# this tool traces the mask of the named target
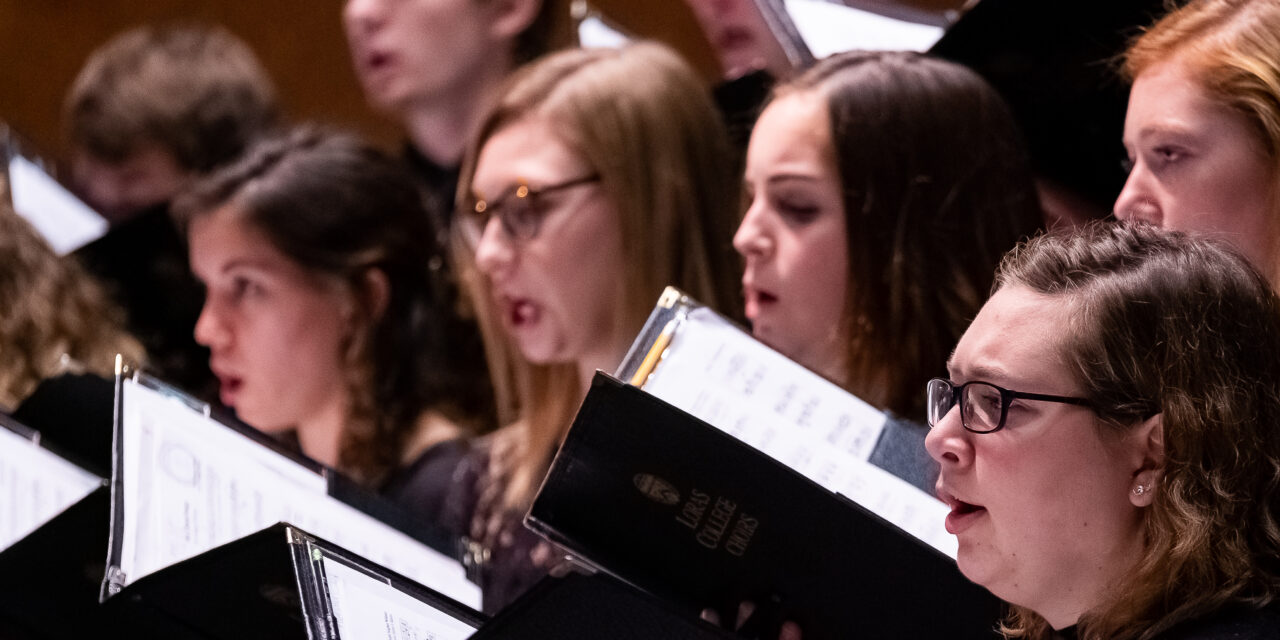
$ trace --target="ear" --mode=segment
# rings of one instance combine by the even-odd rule
[[[471,0],[475,1],[486,2],[490,5],[490,21],[489,26],[490,34],[497,40],[513,40],[532,25],[542,8],[544,3],[553,0]]]
[[[1130,487],[1129,499],[1134,506],[1140,508],[1149,506],[1154,500],[1155,492],[1160,489],[1159,484],[1162,477],[1165,455],[1163,436],[1162,414],[1156,414],[1141,423],[1130,435],[1135,470]]]
[[[389,303],[390,291],[390,285],[388,275],[379,267],[370,267],[364,273],[358,285],[357,295],[359,303],[365,312],[370,323],[376,323],[384,314]]]

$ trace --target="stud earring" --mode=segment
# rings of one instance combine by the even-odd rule
[[[1144,485],[1139,484],[1133,487],[1132,492],[1135,496],[1140,496],[1145,494],[1148,488]]]

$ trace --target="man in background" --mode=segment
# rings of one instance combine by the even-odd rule
[[[208,368],[208,352],[195,343],[192,334],[204,298],[190,272],[184,243],[168,214],[168,204],[192,178],[237,158],[249,145],[275,128],[280,119],[275,87],[249,47],[222,27],[194,26],[142,26],[118,35],[92,53],[71,87],[64,106],[64,126],[71,148],[71,178],[74,189],[112,224],[107,235],[75,253],[127,312],[127,329],[144,343],[151,373],[206,399],[216,388]]]

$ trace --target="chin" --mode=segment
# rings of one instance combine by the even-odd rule
[[[237,418],[258,430],[268,434],[277,435],[287,432],[293,427],[281,424],[281,421],[275,419],[270,416],[255,411],[251,408],[246,408],[242,406],[233,407]]]
[[[522,345],[518,347],[523,358],[530,363],[538,365],[551,365],[570,361],[571,359],[563,355],[560,349],[545,345]]]
[[[984,561],[973,548],[961,543],[957,555],[957,565],[962,574],[970,581],[985,588],[993,594],[1004,600],[1009,601],[1007,589],[1001,589],[995,578],[994,572],[989,563]]]

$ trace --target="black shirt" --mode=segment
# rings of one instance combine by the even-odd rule
[[[403,153],[405,165],[413,172],[423,196],[423,203],[435,233],[430,255],[425,257],[432,270],[439,298],[434,306],[442,315],[440,323],[445,333],[442,342],[443,368],[451,373],[453,388],[449,390],[447,405],[438,408],[447,417],[461,424],[485,431],[491,430],[496,424],[495,403],[480,332],[471,306],[465,299],[454,270],[450,253],[450,230],[453,218],[455,194],[459,178],[459,167],[443,166],[424,156],[408,143]]]
[[[218,384],[209,370],[209,351],[195,342],[193,332],[203,304],[203,289],[190,270],[186,245],[170,215],[167,203],[154,206],[126,221],[113,226],[106,235],[76,251],[73,255],[105,286],[109,294],[126,312],[126,329],[142,343],[147,353],[149,372],[209,402],[215,399]]]
[[[1256,609],[1241,605],[1226,608],[1212,615],[1180,624],[1168,631],[1157,636],[1157,640],[1275,640],[1280,637],[1280,603],[1274,603],[1270,606],[1262,609]],[[1056,631],[1058,640],[1077,640],[1076,626]]]

